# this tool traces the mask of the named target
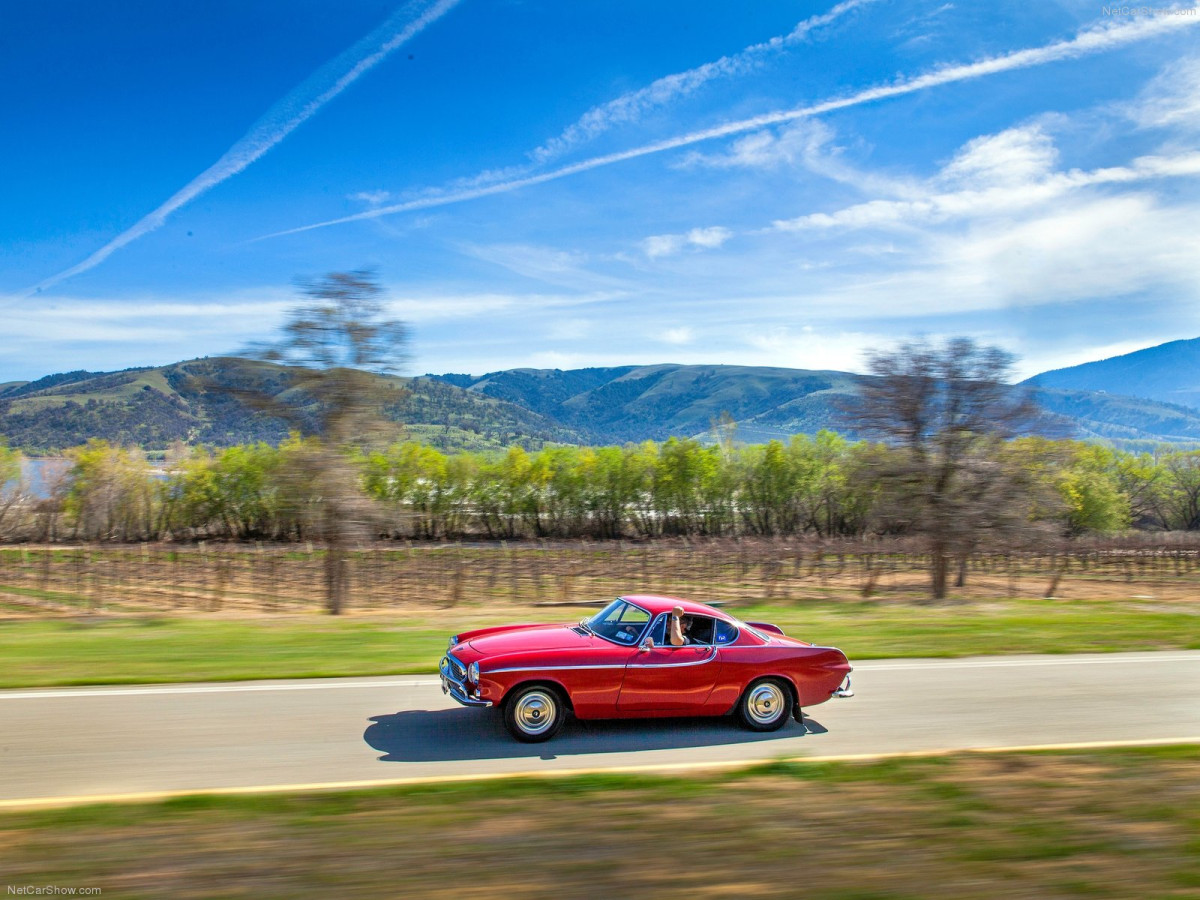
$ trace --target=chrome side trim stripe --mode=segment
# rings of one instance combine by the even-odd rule
[[[663,668],[686,667],[706,664],[716,660],[716,654],[715,653],[708,657],[696,661],[677,663],[643,664],[629,664],[628,668]]]
[[[709,663],[718,659],[715,651],[703,659],[679,663],[642,664],[637,663],[621,664],[583,665],[554,665],[499,668],[481,671],[481,675],[509,672],[561,671],[568,670],[594,670],[640,668],[662,668],[695,666]]]
[[[606,664],[604,665],[554,665],[523,667],[513,667],[485,670],[481,670],[481,676],[504,672],[554,671],[567,670],[588,670],[611,669],[626,669],[626,664]]]

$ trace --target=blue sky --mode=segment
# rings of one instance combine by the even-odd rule
[[[375,268],[395,314],[413,324],[411,373],[680,362],[862,370],[864,352],[901,339],[966,334],[1017,353],[1022,376],[1200,333],[1200,16],[1181,7],[1119,8],[1092,2],[786,2],[761,3],[492,0],[213,2],[202,4],[8,0],[0,30],[3,208],[0,218],[0,383],[72,369],[108,370],[224,353],[270,336],[296,301],[296,280],[338,270]]]

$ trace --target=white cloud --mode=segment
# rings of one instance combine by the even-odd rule
[[[1200,250],[1200,238],[1187,223],[1196,221],[1196,208],[1167,208],[1149,194],[1130,194],[1062,204],[1018,223],[993,223],[963,235],[944,235],[935,242],[934,264],[967,295],[985,303],[998,301],[1017,306],[1125,296],[1154,287],[1172,287],[1181,292],[1180,298],[1200,299],[1200,275],[1193,264]]]
[[[967,143],[941,173],[943,180],[966,186],[1005,186],[1024,183],[1044,176],[1052,170],[1058,158],[1058,152],[1052,140],[1038,125],[1008,129],[997,134],[979,137]]]
[[[642,242],[642,247],[645,254],[652,259],[677,254],[685,245],[686,241],[683,235],[675,234],[666,234],[646,237]]]
[[[831,146],[834,131],[828,126],[816,119],[789,122],[775,130],[769,128],[754,132],[734,141],[724,150],[714,153],[688,152],[678,165],[682,168],[702,166],[712,168],[740,168],[767,170],[800,165],[815,171],[840,157],[840,150]]]
[[[667,329],[661,336],[661,340],[666,343],[674,345],[685,345],[691,343],[695,340],[695,334],[692,328],[685,326]]]
[[[1200,237],[1193,224],[1200,219],[1200,208],[1193,204],[1168,205],[1146,192],[1107,196],[1079,196],[1027,211],[1019,217],[980,218],[944,228],[932,223],[895,233],[900,252],[871,266],[853,268],[849,278],[837,271],[816,280],[795,304],[807,314],[866,321],[885,315],[891,320],[952,316],[1151,295],[1169,297],[1181,309],[1200,305],[1200,272],[1194,264],[1200,253]],[[1079,308],[1078,322],[1086,321],[1087,307]]]
[[[864,170],[847,162],[843,148],[834,144],[835,132],[819,119],[790,122],[776,129],[765,129],[735,140],[725,151],[714,153],[688,152],[679,164],[679,168],[705,167],[719,169],[741,168],[761,171],[800,166],[817,175],[852,187],[856,190],[903,197],[921,191],[909,180],[878,172]]]
[[[863,371],[866,352],[887,343],[889,339],[882,335],[859,331],[837,331],[805,327],[798,333],[788,326],[777,326],[766,329],[744,331],[741,339],[754,352],[752,357],[754,365],[764,365],[808,369],[850,371]]]
[[[1124,107],[1126,114],[1138,125],[1145,128],[1181,128],[1191,130],[1200,129],[1200,56],[1178,62],[1168,67],[1142,91],[1137,101]]]
[[[350,195],[349,199],[367,203],[368,205],[376,206],[380,205],[391,198],[391,193],[385,190],[376,190],[374,191],[361,191]]]
[[[726,151],[714,154],[690,153],[682,160],[681,166],[686,167],[702,165],[714,168],[733,168],[770,169],[797,164],[809,156],[812,132],[809,128],[794,126],[782,130],[778,135],[769,130],[759,131],[734,140]]]
[[[704,228],[695,228],[686,233],[686,239],[689,244],[706,249],[713,249],[718,248],[733,236],[733,232],[727,228],[719,226]]]
[[[643,252],[651,259],[674,255],[688,248],[715,249],[721,246],[735,234],[730,229],[720,226],[713,226],[704,228],[694,228],[683,234],[666,234],[647,237],[641,243]]]
[[[1168,156],[1148,156],[1135,159],[1128,165],[1085,171],[1076,170],[1042,175],[1054,153],[1051,145],[1035,153],[1012,139],[997,140],[978,138],[969,145],[932,183],[973,183],[980,186],[969,189],[937,193],[911,200],[873,200],[828,213],[815,213],[773,223],[775,230],[790,231],[837,228],[856,229],[904,227],[918,224],[1006,215],[1061,201],[1066,196],[1092,187],[1133,183],[1171,177],[1194,177],[1200,174],[1200,151]],[[1019,148],[1007,153],[1003,148]]]

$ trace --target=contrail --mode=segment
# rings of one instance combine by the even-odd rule
[[[94,268],[119,249],[162,226],[171,214],[205,192],[242,171],[276,145],[369,70],[456,5],[461,0],[415,0],[403,7],[379,27],[317,71],[276,104],[217,161],[149,214],[78,264],[46,279],[19,296],[22,300],[64,280]]]
[[[684,71],[667,75],[638,90],[629,92],[590,109],[558,135],[526,153],[532,162],[483,172],[471,177],[457,179],[444,189],[455,194],[524,178],[584,143],[594,139],[615,126],[635,122],[644,114],[698,90],[715,79],[736,76],[752,70],[760,58],[770,52],[776,52],[805,40],[812,31],[835,21],[852,10],[880,0],[845,0],[825,12],[801,21],[789,32],[746,47],[738,52]]]
[[[751,45],[736,53],[682,72],[667,75],[638,90],[630,92],[589,110],[559,135],[529,153],[535,163],[544,163],[558,157],[580,143],[594,138],[615,125],[633,122],[644,113],[694,91],[715,78],[734,76],[750,70],[761,55],[801,42],[815,29],[831,23],[852,10],[878,0],[845,0],[826,12],[801,21],[788,34],[774,37],[766,41]]]
[[[1073,38],[1038,47],[1020,50],[972,63],[946,66],[918,76],[866,89],[848,96],[788,110],[772,112],[613,153],[595,157],[539,174],[512,179],[504,182],[433,195],[266,235],[256,241],[397,213],[449,205],[540,184],[616,163],[801,119],[944,85],[1102,52],[1162,34],[1174,28],[1200,23],[1200,16],[1160,14],[1124,24],[1097,26],[1081,32]]]

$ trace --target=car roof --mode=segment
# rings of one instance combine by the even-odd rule
[[[699,614],[726,619],[730,618],[727,614],[707,605],[686,599],[668,596],[656,595],[626,594],[621,598],[646,610],[653,616],[663,612],[669,612],[676,606],[682,607],[685,613]]]

